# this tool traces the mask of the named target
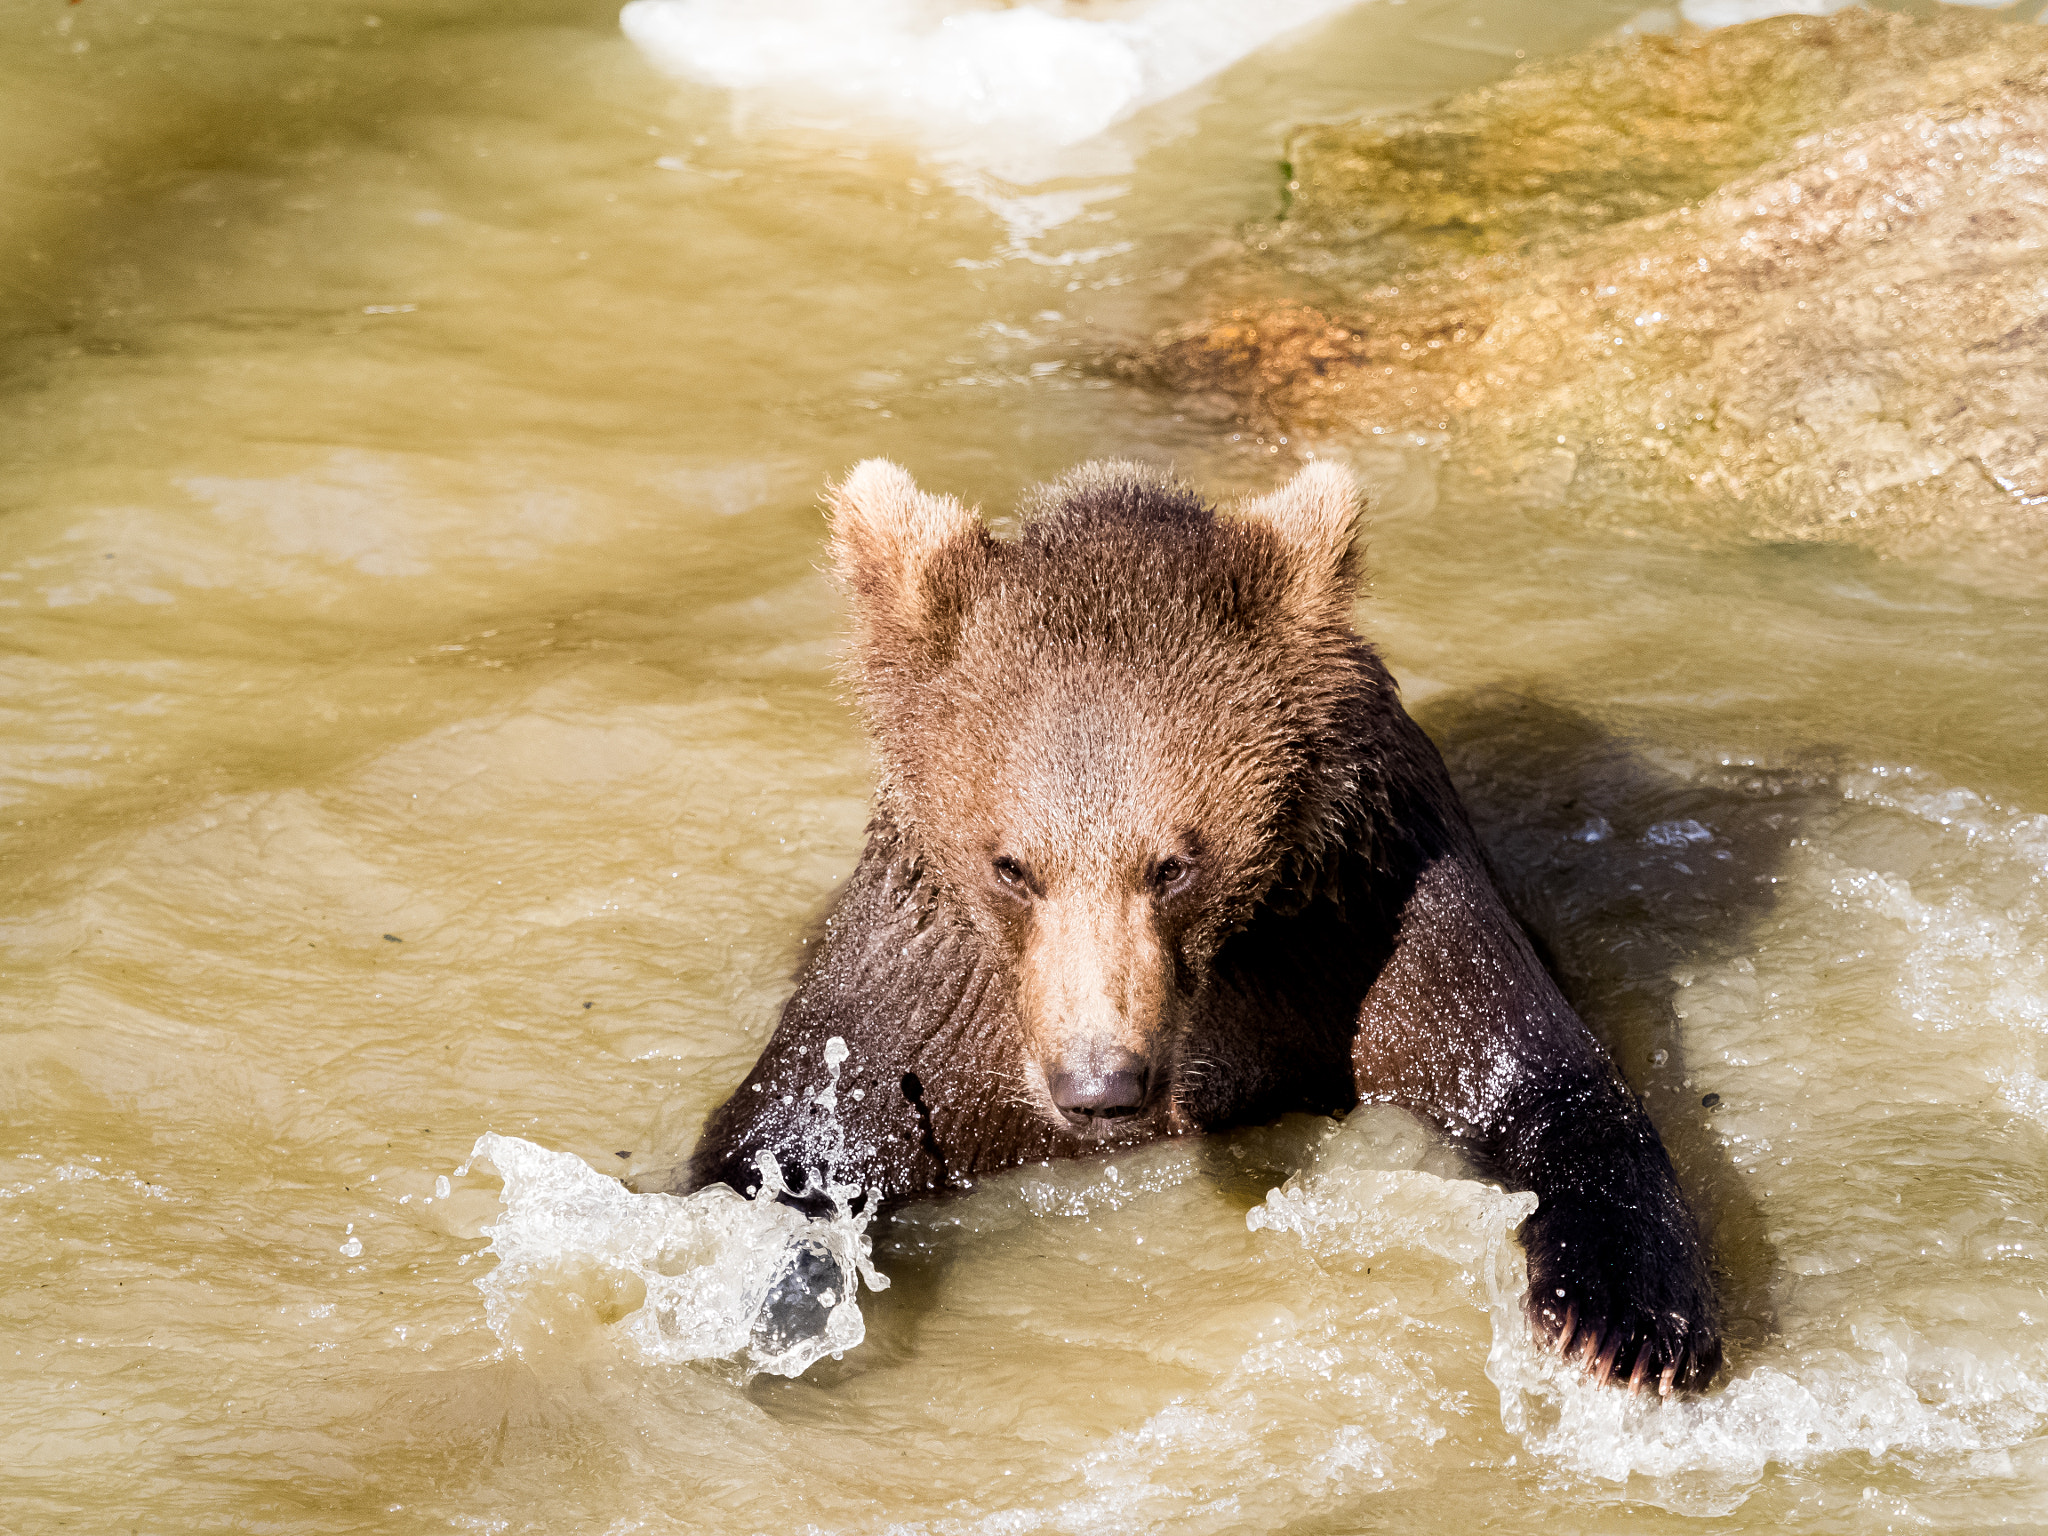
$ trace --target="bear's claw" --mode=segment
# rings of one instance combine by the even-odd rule
[[[1667,1354],[1654,1340],[1638,1342],[1627,1328],[1607,1331],[1588,1329],[1578,1334],[1579,1347],[1575,1350],[1563,1346],[1563,1335],[1555,1349],[1561,1358],[1573,1359],[1596,1384],[1624,1386],[1631,1397],[1639,1396],[1653,1379],[1659,1397],[1704,1389],[1719,1361],[1681,1346],[1675,1354]]]
[[[1721,1366],[1719,1310],[1714,1284],[1697,1232],[1668,1172],[1618,1158],[1571,1188],[1549,1190],[1521,1233],[1531,1284],[1526,1307],[1535,1338],[1603,1385],[1612,1384],[1638,1395],[1654,1380],[1660,1396],[1704,1390]]]
[[[1660,1329],[1635,1307],[1624,1307],[1620,1319],[1606,1322],[1582,1321],[1577,1303],[1566,1304],[1561,1318],[1555,1308],[1531,1304],[1529,1308],[1532,1326],[1541,1341],[1561,1360],[1573,1361],[1598,1384],[1624,1387],[1633,1398],[1654,1381],[1658,1397],[1703,1390],[1720,1366],[1720,1347],[1711,1329],[1674,1313],[1665,1313],[1666,1326]]]

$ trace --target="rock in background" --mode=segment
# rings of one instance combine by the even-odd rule
[[[1573,506],[1595,516],[1775,539],[1849,540],[1892,555],[1959,557],[2005,586],[2048,582],[2048,30],[1957,11],[1924,20],[1851,9],[1826,18],[1784,17],[1690,38],[1636,37],[1533,68],[1416,116],[1301,129],[1289,144],[1290,200],[1281,222],[1196,278],[1216,318],[1161,338],[1134,366],[1172,390],[1222,396],[1262,427],[1327,439],[1421,430],[1442,434],[1461,468],[1512,501]]]

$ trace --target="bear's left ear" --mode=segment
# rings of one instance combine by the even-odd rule
[[[927,648],[944,653],[960,618],[962,563],[981,555],[989,537],[978,516],[953,498],[923,493],[904,469],[884,459],[863,460],[828,496],[834,571],[852,595],[862,648]]]
[[[1237,511],[1246,519],[1263,523],[1277,535],[1289,556],[1289,567],[1282,598],[1291,616],[1305,622],[1349,627],[1356,596],[1358,574],[1354,544],[1363,507],[1360,493],[1349,470],[1335,463],[1323,459],[1311,463],[1277,491],[1242,502]]]

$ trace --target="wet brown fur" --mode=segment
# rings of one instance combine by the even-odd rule
[[[1315,465],[1282,490],[1219,515],[1187,487],[1134,464],[1091,465],[1031,498],[1021,538],[1000,542],[960,503],[921,492],[899,468],[869,460],[834,493],[832,548],[855,611],[850,676],[879,755],[880,781],[867,846],[755,1070],[705,1128],[686,1182],[753,1188],[764,1151],[798,1190],[824,1170],[889,1202],[956,1188],[999,1168],[1304,1111],[1342,1114],[1362,1099],[1397,1103],[1429,1119],[1542,1203],[1523,1230],[1537,1331],[1615,1380],[1702,1386],[1720,1362],[1717,1310],[1700,1237],[1654,1130],[1504,907],[1437,752],[1405,713],[1379,657],[1354,631],[1356,493],[1341,470]],[[1141,1108],[1082,1127],[1054,1101],[1055,1074],[1134,1063],[1147,1087]],[[836,1118],[816,1103],[826,1038],[851,1047]]]

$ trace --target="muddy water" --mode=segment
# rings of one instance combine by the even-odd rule
[[[1842,549],[1687,545],[1642,507],[1638,537],[1472,497],[1429,445],[1254,442],[1089,370],[1102,340],[1172,321],[1178,276],[1237,222],[1271,215],[1280,132],[1303,118],[1414,104],[1611,30],[1625,7],[1372,5],[1271,46],[1021,190],[803,103],[663,80],[600,5],[194,6],[91,0],[0,19],[4,427],[4,981],[0,1523],[25,1531],[1126,1531],[1788,1528],[1835,1531],[2048,1524],[2048,768],[2044,606]],[[486,1132],[633,1175],[671,1162],[764,1039],[810,913],[857,849],[867,762],[828,670],[841,615],[818,571],[821,480],[878,451],[1000,511],[1026,482],[1102,453],[1168,458],[1219,491],[1266,485],[1308,447],[1349,454],[1379,495],[1367,621],[1453,762],[1513,890],[1649,1104],[1716,1233],[1734,1341],[1723,1387],[1698,1403],[1635,1406],[1551,1375],[1520,1342],[1512,1201],[1473,1181],[1398,1117],[1306,1122],[1010,1178],[870,1233],[888,1289],[860,1295],[866,1342],[792,1380],[664,1359],[633,1331],[653,1286],[704,1255],[618,1244],[630,1221],[550,1163],[504,1206]]]

